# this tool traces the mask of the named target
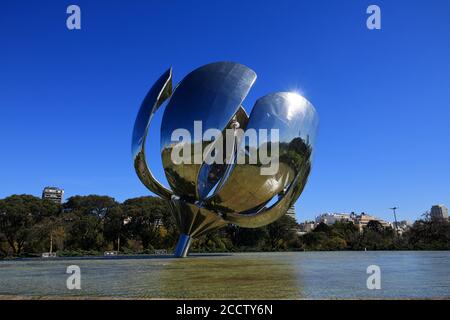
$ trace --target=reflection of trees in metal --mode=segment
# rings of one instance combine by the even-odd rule
[[[191,236],[197,236],[230,223],[245,227],[259,227],[275,221],[296,201],[303,189],[310,171],[310,162],[317,124],[317,117],[313,106],[304,98],[297,94],[288,92],[273,93],[258,99],[249,117],[241,106],[256,78],[256,74],[250,69],[237,63],[220,62],[206,65],[193,71],[180,82],[172,94],[172,73],[169,69],[152,87],[144,100],[137,117],[133,133],[132,148],[135,167],[138,176],[146,187],[156,194],[171,201],[172,208],[182,235],[176,251],[176,256],[183,256],[187,254]],[[194,121],[200,121],[205,129],[214,128],[224,133],[226,129],[243,129],[263,130],[277,129],[279,136],[279,165],[277,171],[269,175],[261,175],[260,169],[267,167],[259,155],[261,150],[268,150],[268,154],[273,153],[271,140],[260,139],[256,144],[245,140],[237,144],[234,138],[231,157],[224,149],[222,163],[193,162],[177,164],[172,161],[171,156],[175,144],[170,140],[173,131],[180,128],[186,129],[194,137]],[[161,145],[163,166],[171,191],[157,181],[146,164],[145,149],[148,127],[154,114],[167,98],[170,99],[164,112],[161,129]],[[192,141],[190,147],[192,159],[203,159],[201,151],[222,143],[223,148],[227,145],[227,134],[222,134],[221,141],[201,137],[199,141]],[[255,163],[251,163],[247,160],[244,164],[236,161],[237,155],[251,152],[258,155]],[[278,200],[273,205],[267,206],[275,196]]]

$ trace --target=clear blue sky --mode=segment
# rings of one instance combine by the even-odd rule
[[[150,86],[168,66],[173,66],[175,83],[195,67],[214,61],[229,60],[246,64],[258,73],[257,82],[244,103],[248,111],[258,97],[274,91],[298,90],[315,105],[321,120],[312,174],[305,190],[296,205],[298,220],[310,219],[322,212],[363,211],[391,220],[390,206],[399,205],[399,218],[413,220],[436,203],[450,204],[450,1],[311,0],[307,1],[77,1],[3,1],[0,15],[0,198],[16,193],[39,194],[45,185],[64,187],[67,197],[77,194],[107,194],[120,200],[150,194],[139,182],[132,167],[130,144],[132,128],[139,105]],[[66,27],[66,6],[78,3],[82,12],[82,30],[70,32]],[[366,7],[371,4],[380,5],[382,15],[382,30],[369,31],[366,27]],[[150,149],[150,157],[160,179],[164,179],[157,147]],[[156,130],[152,130],[155,140],[159,143]]]

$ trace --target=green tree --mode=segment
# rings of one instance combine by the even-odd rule
[[[231,241],[229,238],[222,236],[220,232],[214,231],[215,232],[210,232],[203,236],[199,238],[194,240],[192,244],[192,249],[196,251],[205,252],[223,252],[232,250],[233,246]]]
[[[383,232],[384,228],[383,226],[379,221],[375,220],[370,220],[372,221],[369,221],[366,227],[367,229],[377,233],[380,234]]]
[[[138,198],[128,199],[123,204],[122,208],[129,221],[127,227],[132,237],[141,239],[143,249],[148,249],[151,247],[160,247],[166,245],[165,238],[170,238],[171,245],[174,245],[175,234],[175,224],[172,216],[171,215],[169,206],[167,202],[161,199],[153,197],[140,197]],[[165,233],[165,237],[160,236]],[[161,231],[168,231],[162,233]]]
[[[64,219],[67,223],[67,229],[68,227],[66,245],[71,249],[94,250],[100,250],[104,244],[103,231],[104,219],[110,210],[116,210],[119,205],[113,198],[107,196],[91,195],[87,196],[75,196],[68,199],[64,206],[65,215]]]
[[[295,231],[297,224],[293,218],[289,216],[285,215],[279,219],[272,223],[267,226],[267,230],[268,236],[267,240],[269,245],[272,250],[281,249],[287,249],[287,243],[291,240],[296,236]]]
[[[27,244],[32,240],[31,237],[34,225],[47,217],[50,217],[59,213],[60,207],[56,204],[38,198],[30,195],[13,195],[4,199],[0,200],[0,230],[1,238],[8,244],[14,255],[20,255]]]
[[[126,245],[126,241],[128,238],[128,230],[126,227],[126,216],[121,206],[116,206],[109,209],[106,214],[104,220],[104,228],[103,232],[105,240],[113,243],[113,248],[117,248],[119,251],[119,240],[122,246]]]
[[[324,248],[323,244],[328,238],[327,234],[324,232],[319,232],[321,231],[317,232],[311,232],[304,234],[301,238],[302,241],[304,245],[304,248],[310,250],[324,250]]]
[[[333,234],[346,241],[346,248],[344,249],[353,249],[357,247],[361,236],[359,229],[353,222],[349,221],[337,221],[333,226]]]
[[[450,222],[447,220],[433,220],[425,218],[421,220],[416,221],[411,228],[405,235],[408,240],[409,246],[415,249],[424,250],[450,250]]]
[[[78,214],[88,215],[92,215],[98,218],[103,219],[107,212],[110,208],[115,207],[119,205],[113,198],[108,196],[92,195],[86,196],[74,196],[69,198],[63,207],[65,212],[74,212]]]
[[[325,241],[322,249],[325,250],[335,251],[336,250],[343,250],[347,248],[347,244],[346,240],[338,236],[334,236],[334,237],[329,238]]]
[[[263,227],[257,228],[245,228],[239,227],[235,225],[230,225],[226,227],[226,235],[231,241],[234,247],[259,249],[263,247],[268,237],[268,233],[267,228]]]
[[[53,252],[55,251],[64,249],[65,234],[65,229],[64,222],[61,216],[48,216],[35,223],[31,229],[30,238],[28,245],[25,249],[29,253],[33,252],[37,253],[46,252],[51,248]]]
[[[328,225],[323,222],[320,222],[315,228],[313,231],[314,232],[321,232],[327,235],[331,235],[333,230],[333,227]]]

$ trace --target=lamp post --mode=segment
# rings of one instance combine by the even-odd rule
[[[395,206],[389,209],[393,210],[394,218],[395,226],[395,230],[397,238],[399,237],[398,232],[398,225],[396,215],[396,210],[399,208]]]

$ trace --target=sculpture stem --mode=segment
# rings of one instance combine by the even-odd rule
[[[188,235],[181,233],[183,234],[181,234],[176,247],[174,255],[178,258],[185,258],[188,254],[188,253],[192,238]]]

